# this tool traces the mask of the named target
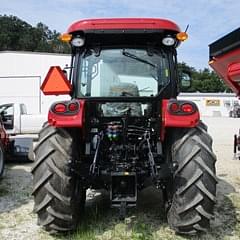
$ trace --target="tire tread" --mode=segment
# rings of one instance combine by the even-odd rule
[[[212,150],[212,139],[207,132],[207,126],[201,122],[196,128],[190,129],[177,129],[173,135],[171,151],[172,155],[172,161],[178,163],[178,169],[175,171],[174,176],[172,203],[167,214],[169,224],[177,233],[192,235],[201,232],[206,232],[210,225],[210,221],[213,217],[213,211],[216,200],[216,188],[217,180],[215,167],[216,157]]]
[[[36,155],[36,161],[31,171],[33,175],[33,191],[32,193],[34,197],[34,211],[38,216],[38,224],[42,226],[51,233],[55,233],[61,231],[65,232],[75,229],[80,219],[81,215],[80,209],[83,209],[85,201],[84,196],[85,189],[80,190],[83,195],[76,197],[76,189],[75,189],[77,178],[70,170],[69,163],[76,155],[76,151],[72,136],[65,129],[52,127],[47,124],[45,124],[40,132],[40,140],[34,151]]]

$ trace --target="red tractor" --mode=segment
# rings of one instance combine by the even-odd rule
[[[198,108],[193,102],[176,100],[180,87],[189,87],[191,81],[187,72],[178,73],[176,48],[187,38],[187,34],[180,31],[179,27],[171,21],[162,19],[95,19],[78,21],[70,26],[67,34],[62,35],[62,39],[70,44],[72,49],[72,57],[68,79],[60,67],[51,67],[41,88],[45,95],[54,95],[69,94],[72,100],[53,103],[49,111],[48,122],[40,132],[40,140],[35,150],[36,162],[32,170],[33,180],[34,210],[38,216],[38,222],[49,232],[75,230],[79,221],[84,217],[83,213],[86,197],[86,189],[106,189],[110,194],[111,207],[119,208],[123,219],[127,208],[136,207],[139,191],[151,185],[162,191],[169,225],[177,232],[185,234],[193,234],[206,231],[213,216],[213,210],[216,198],[216,187],[217,181],[215,169],[216,158],[212,150],[212,139],[207,132],[207,126],[200,121]]]
[[[230,33],[214,42],[209,45],[210,49],[210,59],[209,64],[216,72],[235,93],[240,98],[240,27]],[[240,128],[239,133],[234,135],[234,157],[240,159]],[[236,104],[232,113],[232,117],[240,117],[240,108],[239,104]]]

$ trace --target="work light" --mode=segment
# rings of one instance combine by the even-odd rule
[[[71,42],[72,45],[76,47],[80,47],[84,45],[85,41],[85,39],[81,37],[75,37],[77,38],[73,38]]]
[[[166,36],[166,37],[162,39],[162,43],[166,46],[173,46],[175,43],[175,39],[174,38],[170,36]]]

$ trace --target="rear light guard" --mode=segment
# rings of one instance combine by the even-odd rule
[[[60,101],[62,102],[57,102],[52,105],[51,107],[51,111],[56,114],[61,115],[74,115],[78,113],[80,109],[80,105],[78,101]]]
[[[172,115],[190,115],[194,114],[197,110],[198,109],[195,103],[188,101],[181,100],[179,101],[175,100],[171,100],[168,102],[168,106],[167,108],[168,112]]]

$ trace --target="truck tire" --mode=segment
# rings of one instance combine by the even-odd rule
[[[171,204],[167,214],[168,221],[170,225],[176,232],[184,234],[195,234],[199,232],[206,232],[210,225],[210,221],[213,217],[213,213],[216,197],[216,188],[217,180],[215,168],[216,157],[212,150],[212,139],[207,132],[206,125],[201,122],[196,128],[190,129],[177,129],[173,135],[176,140],[174,140],[171,148],[171,153],[172,161],[177,163],[178,167],[174,173],[173,182],[173,192]]]
[[[57,128],[47,125],[46,124],[39,134],[40,137],[39,142],[34,151],[35,151],[36,157],[35,164],[32,169],[33,179],[33,191],[32,193],[34,197],[34,211],[38,216],[38,224],[44,227],[49,232],[53,233],[61,231],[63,232],[73,230],[75,229],[83,213],[86,196],[86,191],[83,187],[79,179],[70,169],[70,163],[74,158],[78,158],[77,149],[74,142],[74,138],[65,129]]]
[[[4,150],[1,143],[0,144],[0,180],[2,177],[4,172],[5,164],[5,155]]]

